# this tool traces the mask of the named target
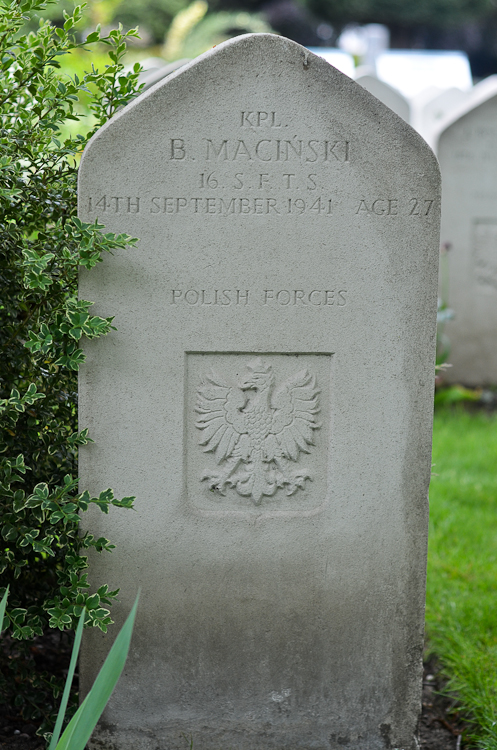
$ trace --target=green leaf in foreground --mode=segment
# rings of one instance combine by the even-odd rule
[[[5,592],[0,603],[0,633],[3,629],[3,621],[5,616],[5,612],[8,595],[8,586]]]
[[[71,720],[57,745],[55,750],[84,750],[95,726],[99,719],[120,676],[127,658],[139,597],[138,593],[132,609],[113,645],[90,691],[76,713]]]
[[[59,738],[66,711],[78,656],[81,642],[85,618],[85,610],[83,609],[80,616],[72,651],[70,664],[60,705],[54,730],[48,750],[55,750]]]

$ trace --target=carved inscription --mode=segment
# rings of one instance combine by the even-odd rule
[[[454,159],[462,165],[469,167],[476,165],[480,171],[482,167],[491,165],[494,169],[497,156],[496,140],[497,134],[497,128],[491,124],[481,125],[474,124],[463,127],[459,125],[457,133],[457,137],[453,147],[452,155]],[[491,118],[494,119],[496,113],[492,113]]]
[[[247,306],[249,303],[249,290],[232,289],[216,290],[200,290],[192,289],[182,290],[176,289],[172,291],[171,304],[179,304],[183,303],[190,306],[205,306],[218,305],[222,306],[237,305]]]
[[[163,155],[170,164],[173,182],[187,172],[191,188],[182,188],[165,195],[158,190],[155,195],[123,196],[107,194],[88,197],[88,213],[98,216],[108,213],[144,213],[156,218],[172,216],[231,217],[284,216],[316,218],[324,221],[338,215],[393,219],[400,216],[425,218],[431,216],[435,200],[427,196],[403,199],[393,196],[365,196],[342,203],[340,195],[330,185],[330,175],[348,169],[356,154],[353,139],[339,132],[324,139],[296,134],[277,110],[247,109],[233,114],[232,128],[236,137],[204,137],[191,141],[179,134],[167,135]],[[331,122],[330,134],[334,129]]]
[[[151,204],[150,213],[185,213],[226,216],[235,215],[299,214],[306,213],[313,215],[332,215],[332,200],[319,197],[309,200],[298,198],[281,199],[265,197],[238,197],[225,198],[214,196],[213,197],[179,198],[151,198]]]
[[[234,289],[175,289],[171,290],[170,305],[187,305],[191,307],[200,306],[219,306],[224,307],[234,305],[246,306],[253,304],[274,307],[301,306],[318,307],[344,307],[347,303],[347,289],[328,290],[318,289],[266,289],[257,291]]]
[[[104,195],[97,198],[93,197],[88,197],[88,213],[94,212],[98,214],[107,213],[140,213],[140,197],[134,196],[110,196]]]
[[[241,111],[241,127],[259,128],[261,127],[282,128],[282,123],[278,121],[279,119],[275,111],[268,112],[266,111]]]
[[[431,213],[435,200],[430,198],[412,198],[402,201],[397,198],[380,197],[372,199],[361,199],[356,207],[355,214],[360,215],[362,214],[382,217],[387,216],[393,217],[403,215],[407,216],[428,217]]]
[[[336,197],[330,198],[326,196],[309,193],[303,197],[281,197],[255,196],[246,194],[227,197],[216,195],[199,195],[195,197],[172,197],[154,196],[147,199],[137,196],[108,196],[88,197],[88,213],[98,216],[108,213],[145,213],[153,215],[194,215],[226,217],[235,216],[250,216],[285,215],[317,217],[330,217],[344,214],[373,217],[391,217],[407,216],[424,218],[431,215],[435,200],[426,198],[413,198],[402,201],[398,199],[388,198],[361,199],[354,204],[340,205]],[[282,174],[285,182],[282,190],[299,189],[292,181],[294,174]],[[233,190],[240,190],[244,188],[244,173],[237,173],[234,178]],[[310,173],[307,178],[306,191],[314,191],[316,187],[316,175]],[[206,184],[214,179],[213,173],[200,173],[200,181]],[[258,174],[259,188],[266,187],[268,175]],[[249,185],[246,189],[251,190],[255,185]]]
[[[280,162],[296,161],[302,164],[332,162],[340,162],[344,163],[350,161],[350,142],[346,140],[308,140],[295,138],[291,139],[275,139],[265,138],[252,143],[245,139],[226,139],[217,141],[205,137],[202,156],[208,161]],[[171,153],[176,155],[171,157],[177,159],[186,159],[188,153],[186,143],[181,139],[172,139]]]
[[[190,142],[178,135],[169,139],[169,160],[180,162],[204,158],[208,162],[236,162],[261,163],[296,161],[302,164],[317,163],[345,163],[350,162],[351,149],[349,139],[341,137],[326,139],[316,139],[294,135],[284,138],[284,130],[289,128],[289,123],[285,122],[276,111],[254,110],[246,110],[240,112],[238,122],[234,121],[233,126],[249,132],[241,133],[239,138],[213,138],[205,137],[196,142]]]
[[[318,173],[307,173],[303,177],[293,172],[285,172],[281,174],[277,174],[267,172],[257,173],[254,175],[247,175],[243,172],[237,172],[230,178],[224,182],[217,171],[203,172],[199,174],[199,188],[214,190],[220,189],[249,190],[253,189],[267,191],[282,189],[289,190],[306,190],[313,191],[317,189]]]
[[[201,477],[213,492],[224,495],[227,487],[234,488],[240,496],[249,498],[257,506],[261,504],[264,496],[271,497],[281,488],[289,496],[304,488],[307,480],[312,480],[309,470],[301,466],[294,468],[292,464],[300,464],[300,453],[310,453],[314,444],[314,431],[321,427],[317,419],[320,409],[316,377],[306,369],[299,370],[277,387],[271,365],[258,357],[246,363],[247,374],[238,383],[230,383],[214,372],[205,376],[198,388],[195,425],[200,432],[199,442],[205,452],[214,452],[220,471],[205,470]]]

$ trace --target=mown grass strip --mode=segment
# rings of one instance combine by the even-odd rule
[[[442,409],[435,416],[433,455],[434,473],[430,488],[430,531],[428,565],[427,612],[426,618],[429,647],[437,654],[449,679],[449,688],[456,692],[463,707],[475,722],[475,728],[467,739],[483,750],[496,750],[497,746],[497,417]]]

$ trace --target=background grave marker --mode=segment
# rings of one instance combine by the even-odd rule
[[[381,80],[375,75],[369,72],[364,72],[354,78],[357,82],[408,123],[410,120],[410,106],[408,100],[397,90],[388,84]]]
[[[443,194],[441,242],[449,244],[448,268],[449,278],[448,302],[455,312],[455,319],[446,323],[446,331],[451,347],[449,361],[453,366],[444,373],[448,381],[478,386],[497,382],[497,153],[496,145],[497,129],[497,77],[493,76],[476,86],[465,102],[450,113],[440,126],[434,138],[442,172]]]

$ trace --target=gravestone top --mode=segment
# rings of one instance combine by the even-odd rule
[[[371,66],[375,71],[376,67],[376,60],[379,54],[388,49],[390,45],[390,32],[387,26],[381,24],[371,23],[362,27],[362,31],[366,45],[366,50],[362,62],[364,66]]]
[[[354,76],[354,68],[355,70],[354,60],[351,54],[343,50],[337,48],[309,47],[309,51],[327,61],[331,65],[352,79]]]
[[[91,492],[110,485],[118,493],[138,496],[132,522],[121,513],[90,516],[91,532],[113,539],[114,554],[92,562],[93,577],[122,588],[114,619],[121,622],[140,585],[142,592],[130,656],[95,739],[118,750],[180,749],[186,736],[203,749],[286,750],[312,746],[315,750],[414,749],[421,690],[427,514],[433,396],[438,257],[439,173],[433,153],[409,126],[355,82],[306,49],[282,37],[247,35],[222,44],[155,85],[105,125],[86,147],[79,174],[79,217],[140,238],[137,246],[105,258],[98,268],[81,276],[80,295],[95,302],[95,313],[115,316],[115,332],[86,344],[79,397],[81,426],[89,426],[94,442],[81,450],[80,477]],[[106,636],[88,632],[80,666],[83,693],[90,684],[109,645]]]
[[[169,63],[159,58],[151,58],[149,64],[140,74],[138,83],[143,84],[142,93],[152,86],[164,78],[177,70],[189,62],[190,62],[190,58],[185,58]]]
[[[484,79],[477,84],[468,92],[466,97],[446,114],[437,124],[433,130],[432,139],[435,145],[435,151],[437,151],[438,141],[441,135],[453,124],[461,120],[465,115],[475,111],[480,106],[484,104],[495,96],[497,92],[497,75],[493,75]]]

